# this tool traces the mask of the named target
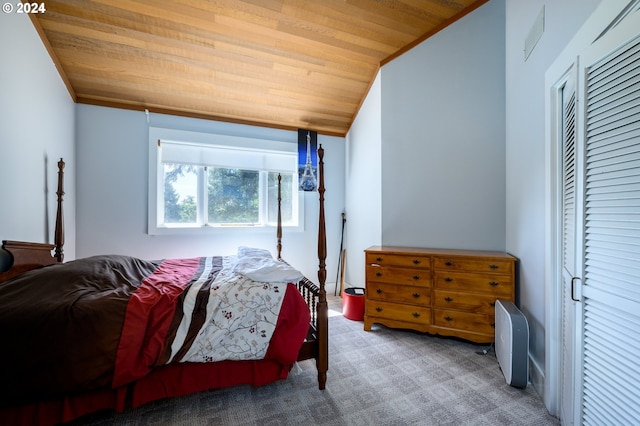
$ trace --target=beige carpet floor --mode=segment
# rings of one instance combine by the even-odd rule
[[[153,403],[122,413],[97,413],[75,421],[73,425],[353,425],[559,425],[558,420],[548,414],[539,396],[530,385],[523,389],[513,388],[506,383],[493,351],[482,354],[484,347],[454,339],[441,338],[408,331],[394,330],[375,324],[371,332],[363,332],[363,322],[348,320],[341,315],[341,299],[330,295],[330,367],[326,390],[318,391],[315,366],[311,360],[299,363],[286,380],[257,388],[245,386],[210,391]]]

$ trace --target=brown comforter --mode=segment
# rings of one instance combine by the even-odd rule
[[[91,389],[114,388],[143,377],[155,367],[168,361],[169,345],[183,314],[182,303],[189,287],[199,278],[199,294],[215,291],[211,286],[222,267],[222,257],[210,258],[205,284],[201,276],[204,258],[155,261],[146,261],[132,257],[111,255],[93,257],[55,265],[24,273],[0,285],[0,324],[2,347],[0,351],[0,404],[7,405],[62,395],[69,395]],[[278,320],[277,330],[287,335],[284,346],[276,350],[269,349],[269,354],[276,354],[284,365],[294,363],[309,326],[309,314],[305,302],[298,296],[295,306],[281,307],[288,310],[288,321]],[[207,310],[206,295],[189,314],[193,317],[190,333],[198,333],[197,324],[202,325],[203,310]],[[282,291],[277,287],[264,285],[266,291]],[[186,350],[192,338],[188,337],[182,351]]]

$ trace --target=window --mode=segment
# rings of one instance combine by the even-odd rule
[[[281,176],[282,218],[283,226],[300,227],[302,217],[297,187],[297,162],[296,145],[243,138],[178,131],[182,137],[180,141],[165,136],[176,136],[175,131],[150,128],[150,149],[149,234],[200,232],[227,229],[272,229],[277,223],[278,176]],[[275,145],[275,149],[256,148],[257,145],[270,146]],[[156,138],[160,132],[166,137]]]

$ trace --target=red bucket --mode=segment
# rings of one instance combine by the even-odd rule
[[[343,299],[342,303],[343,307],[343,317],[356,321],[364,321],[365,297],[365,288],[348,288],[344,290],[342,295]]]

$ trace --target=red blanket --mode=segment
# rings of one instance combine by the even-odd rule
[[[0,328],[3,332],[3,348],[0,352],[0,375],[3,379],[1,401],[4,406],[74,394],[92,390],[115,388],[141,379],[168,360],[166,354],[183,315],[182,307],[188,290],[197,282],[199,295],[208,291],[222,267],[222,258],[215,258],[203,284],[201,276],[205,258],[200,258],[151,262],[124,256],[97,256],[30,271],[0,285]],[[288,286],[275,330],[265,357],[283,365],[286,370],[294,363],[309,326],[309,310],[293,286]],[[191,324],[198,324],[207,308],[206,297],[201,297],[190,311]]]

